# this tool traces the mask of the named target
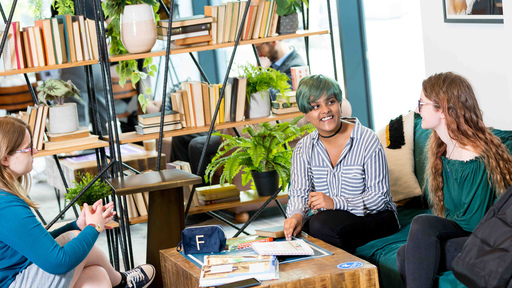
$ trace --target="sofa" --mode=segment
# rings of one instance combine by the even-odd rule
[[[390,172],[390,183],[392,196],[398,207],[398,216],[401,227],[399,231],[393,235],[370,242],[356,250],[355,255],[372,263],[378,267],[380,286],[384,288],[395,288],[404,287],[399,274],[396,261],[396,252],[402,245],[406,243],[411,221],[416,215],[431,213],[427,203],[428,191],[423,186],[425,182],[426,157],[425,148],[431,132],[421,128],[421,116],[413,111],[402,116],[403,130],[412,129],[412,136],[404,131],[406,144],[413,148],[407,150],[404,144],[400,149],[389,150],[385,148]],[[440,273],[437,277],[439,287],[466,287],[456,279],[451,271]],[[493,133],[500,138],[510,151],[512,151],[512,131],[493,129]],[[392,124],[395,119],[388,125],[386,133],[378,132],[378,136],[393,134]],[[400,187],[396,185],[396,181],[416,181],[417,188],[412,184],[407,184]],[[389,139],[385,142],[379,137],[384,147],[390,147]],[[408,198],[403,194],[405,189],[406,194],[412,192],[415,196]],[[410,158],[413,163],[396,163]],[[400,195],[399,200],[395,200],[396,195]],[[396,179],[397,175],[402,178],[410,179]]]

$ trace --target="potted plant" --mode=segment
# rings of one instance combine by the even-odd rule
[[[110,55],[118,55],[132,53],[140,53],[145,50],[150,51],[156,40],[156,23],[161,19],[157,13],[159,5],[157,0],[110,0],[108,1],[102,1],[102,9],[106,18],[110,19],[107,29],[107,37],[110,47],[109,51]],[[130,79],[134,88],[139,81],[148,77],[156,75],[157,66],[152,63],[153,58],[145,58],[142,67],[147,69],[147,73],[139,70],[138,64],[136,60],[130,60],[120,61],[116,67],[116,71],[119,76],[119,83],[123,88],[127,79]],[[149,99],[144,95],[152,95],[151,87],[145,87],[144,80],[142,82],[144,94],[138,94],[138,100],[144,114],[146,108],[149,103]],[[142,37],[146,40],[144,45],[140,45]],[[126,23],[123,27],[122,21],[128,20],[131,24]],[[138,19],[133,19],[134,13],[139,15]],[[151,31],[141,35],[140,31]],[[136,46],[132,50],[131,43]],[[126,10],[126,17],[123,16]],[[132,37],[130,40],[125,37]]]
[[[81,207],[83,207],[83,204],[86,203],[92,206],[97,200],[106,198],[107,196],[111,195],[111,187],[105,182],[99,179],[75,202]],[[81,174],[79,181],[73,180],[74,188],[67,188],[67,194],[65,195],[65,199],[66,203],[67,203],[74,199],[95,177],[89,173]]]
[[[298,13],[296,12],[302,11],[301,6],[302,1],[308,8],[308,0],[276,0],[276,13],[280,16],[278,21],[277,32],[279,35],[286,34],[295,33],[298,29]]]
[[[271,103],[269,93],[270,88],[277,90],[284,95],[284,92],[290,90],[290,86],[288,82],[289,79],[287,75],[272,68],[266,68],[258,67],[251,64],[239,67],[241,71],[240,75],[247,78],[247,89],[246,91],[249,107],[246,111],[246,118],[252,118],[268,116],[270,113],[270,109]]]
[[[267,196],[273,194],[278,188],[280,184],[283,188],[287,185],[290,179],[290,170],[292,153],[292,149],[287,149],[288,143],[293,140],[302,136],[307,132],[313,132],[314,128],[310,123],[299,128],[296,124],[304,116],[300,116],[289,122],[284,122],[273,125],[266,123],[259,124],[257,131],[250,126],[243,129],[243,132],[249,134],[250,138],[239,137],[218,133],[213,134],[223,137],[223,141],[218,151],[207,168],[204,176],[206,182],[211,182],[213,176],[216,170],[223,167],[223,172],[220,178],[220,184],[227,182],[231,183],[233,179],[238,173],[242,171],[242,184],[245,185],[252,179],[259,196]]]
[[[36,88],[38,92],[38,100],[39,104],[46,105],[47,101],[53,101],[53,105],[50,106],[48,115],[49,119],[49,131],[52,133],[63,133],[72,132],[78,130],[78,116],[76,103],[65,103],[64,100],[68,97],[73,97],[81,101],[80,92],[77,88],[71,81],[57,80],[49,78]]]

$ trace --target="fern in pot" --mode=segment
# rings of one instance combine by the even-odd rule
[[[207,167],[205,175],[205,181],[210,183],[216,170],[223,167],[223,172],[220,178],[220,183],[231,182],[236,175],[242,172],[242,184],[245,185],[252,180],[255,188],[260,196],[266,196],[271,195],[277,190],[279,186],[286,187],[290,179],[290,173],[291,159],[293,150],[288,148],[287,144],[297,138],[301,137],[307,132],[313,132],[314,128],[310,123],[299,128],[296,124],[304,116],[300,116],[289,122],[284,122],[273,125],[269,123],[258,124],[258,129],[255,130],[252,126],[244,127],[243,132],[248,134],[249,138],[239,137],[218,133],[213,134],[221,136],[223,140],[217,153]]]

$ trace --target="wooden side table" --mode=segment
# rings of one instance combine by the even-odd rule
[[[263,281],[259,287],[339,287],[356,288],[379,287],[377,267],[370,263],[346,252],[338,248],[313,237],[303,234],[305,239],[315,244],[332,252],[334,255],[279,265],[279,279],[275,280]],[[164,287],[169,288],[185,288],[198,287],[200,274],[200,269],[177,252],[175,248],[160,251],[161,264]],[[340,264],[347,262],[356,262],[364,263],[361,267],[350,269],[342,269],[336,267]]]
[[[107,180],[112,187],[119,196],[142,192],[149,192],[148,222],[147,243],[147,263],[154,265],[156,269],[157,273],[151,287],[162,287],[159,250],[177,246],[181,239],[181,232],[185,227],[185,223],[183,191],[183,186],[198,184],[202,182],[200,177],[177,169],[154,172],[148,172],[141,174]]]

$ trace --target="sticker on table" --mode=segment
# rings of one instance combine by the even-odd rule
[[[361,262],[346,262],[338,265],[337,268],[342,269],[352,269],[357,268],[363,266],[363,263]]]

